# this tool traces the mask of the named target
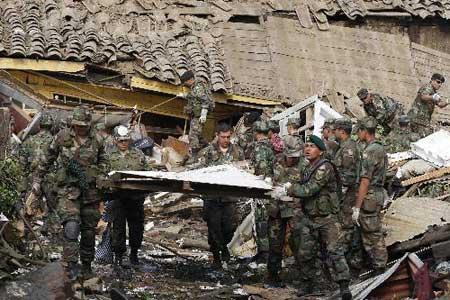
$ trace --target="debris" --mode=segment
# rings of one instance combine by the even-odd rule
[[[412,152],[421,158],[434,164],[440,167],[450,167],[450,132],[442,129],[430,135],[411,144]]]
[[[450,167],[445,167],[437,170],[431,171],[422,175],[405,180],[401,182],[402,186],[408,186],[413,184],[422,182],[441,177],[445,175],[450,173]]]
[[[257,251],[257,247],[255,238],[253,233],[253,229],[255,225],[254,207],[252,207],[252,210],[237,228],[234,233],[233,238],[227,246],[231,254],[237,257],[247,258],[255,256]]]
[[[180,248],[196,248],[209,251],[209,245],[207,241],[203,240],[196,240],[188,238],[183,238],[176,242],[178,242]]]
[[[93,277],[93,278],[86,280],[83,283],[83,288],[88,290],[94,293],[100,293],[104,291],[103,284],[102,280],[101,279],[97,277]]]

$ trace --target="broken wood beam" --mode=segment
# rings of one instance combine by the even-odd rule
[[[411,185],[416,183],[420,183],[429,180],[438,178],[450,173],[450,167],[445,167],[437,170],[432,171],[422,175],[411,178],[407,180],[402,181],[401,184],[403,187]]]

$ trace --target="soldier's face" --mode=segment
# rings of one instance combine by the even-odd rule
[[[288,133],[290,134],[294,133],[295,129],[292,125],[288,125],[287,128]]]
[[[218,143],[220,147],[225,149],[229,147],[230,142],[231,138],[231,131],[226,131],[228,132],[219,132],[217,135],[218,139]]]
[[[372,102],[372,98],[370,93],[364,98],[360,100],[365,104],[370,104]]]
[[[359,129],[357,133],[358,139],[361,141],[366,141],[367,131],[363,129]]]
[[[336,139],[340,141],[341,139],[342,141],[343,130],[338,128],[335,130],[334,136],[335,134]]]
[[[321,157],[322,151],[313,143],[305,143],[304,150],[304,154],[307,159],[311,162],[316,160]]]
[[[323,137],[326,138],[330,137],[332,134],[332,133],[329,127],[323,127],[322,132]]]
[[[84,137],[88,135],[89,131],[89,126],[79,125],[73,125],[73,128],[76,135],[79,136]]]
[[[193,79],[195,78],[192,78],[188,80],[184,83],[185,86],[190,87],[193,85],[195,80]]]
[[[130,139],[125,139],[123,140],[115,140],[115,142],[117,146],[120,151],[124,151],[128,150],[130,142]]]
[[[439,90],[441,88],[442,84],[443,83],[439,80],[432,80],[431,83],[432,87],[436,90]]]

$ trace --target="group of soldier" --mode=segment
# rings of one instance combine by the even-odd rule
[[[300,293],[309,293],[319,286],[317,280],[324,278],[323,272],[328,270],[333,280],[339,284],[342,299],[352,299],[349,289],[351,267],[360,271],[364,252],[370,259],[370,268],[381,273],[386,267],[387,255],[382,228],[382,209],[386,196],[385,185],[387,162],[386,151],[382,141],[378,140],[377,125],[392,151],[408,148],[410,142],[430,133],[431,116],[435,106],[444,107],[448,104],[436,93],[445,79],[441,74],[433,74],[430,83],[420,89],[408,115],[403,115],[402,106],[393,99],[371,93],[365,88],[357,93],[368,116],[354,124],[347,118],[326,121],[323,127],[323,138],[313,135],[305,138],[300,130],[302,120],[290,117],[287,124],[288,134],[280,138],[280,123],[256,112],[245,113],[243,127],[235,134],[229,124],[223,123],[216,125],[216,138],[204,148],[201,136],[203,126],[214,105],[206,85],[195,80],[194,74],[188,70],[181,78],[183,83],[191,89],[187,95],[178,95],[187,99],[186,112],[190,120],[189,142],[191,152],[187,167],[194,168],[230,163],[246,160],[250,162],[254,174],[274,184],[270,199],[255,199],[255,216],[258,253],[256,258],[268,263],[268,280],[275,285],[281,284],[280,272],[286,239],[299,267],[301,283]],[[122,125],[115,127],[112,137],[105,133],[104,126],[92,126],[92,116],[88,108],[81,106],[74,109],[71,124],[54,135],[51,131],[51,114],[44,114],[41,119],[41,133],[31,137],[22,145],[25,169],[29,172],[28,183],[31,195],[45,194],[50,212],[48,220],[52,224],[52,216],[58,219],[57,231],[61,234],[64,259],[71,277],[76,278],[80,273],[85,277],[92,276],[92,264],[95,247],[95,229],[100,218],[99,205],[106,193],[113,204],[113,247],[116,265],[122,266],[126,251],[126,222],[129,228],[130,263],[139,264],[138,255],[144,228],[143,193],[117,190],[109,185],[105,177],[110,170],[146,170],[150,168],[142,151],[131,146],[132,135],[142,136],[140,125],[132,121],[126,126]],[[213,257],[213,266],[220,268],[223,262],[231,261],[227,246],[237,226],[236,197],[217,196],[204,198],[204,218],[208,226],[208,240]],[[79,257],[82,264],[80,272],[78,265]]]

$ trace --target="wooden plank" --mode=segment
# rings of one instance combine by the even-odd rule
[[[425,174],[408,179],[401,182],[401,185],[405,187],[413,184],[422,182],[441,177],[445,175],[450,173],[450,167],[445,167],[437,170],[432,171]]]

